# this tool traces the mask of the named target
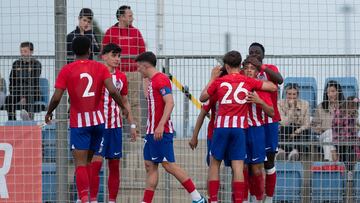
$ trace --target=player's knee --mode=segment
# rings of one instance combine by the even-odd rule
[[[277,154],[273,153],[267,153],[267,159],[264,163],[264,168],[267,169],[272,169],[275,165],[275,155]]]

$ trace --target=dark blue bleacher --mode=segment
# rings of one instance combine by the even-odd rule
[[[295,83],[298,84],[300,89],[299,88],[300,95],[299,93],[299,98],[303,100],[308,101],[310,106],[310,113],[313,113],[317,105],[317,83],[315,78],[313,77],[287,77],[284,81],[284,88],[287,84],[291,83]],[[283,100],[286,96],[286,93],[284,89],[282,96]]]
[[[357,203],[360,203],[360,162],[357,162],[354,169],[353,174],[353,179],[354,183],[353,181],[354,195],[355,199],[353,200]]]
[[[50,125],[46,125],[42,130],[42,148],[43,162],[47,163],[48,162],[55,162],[56,158],[56,125],[54,124]]]
[[[359,88],[358,86],[358,82],[356,78],[354,77],[330,77],[326,79],[325,84],[325,85],[331,80],[335,81],[341,85],[345,98],[350,97],[348,96],[353,96],[358,97]]]
[[[301,191],[303,180],[303,166],[301,162],[276,161],[276,168],[277,178],[275,194],[274,198],[275,202],[301,202]]]
[[[41,202],[45,203],[56,202],[57,183],[56,174],[56,164],[54,163],[43,163],[42,168],[42,197],[43,201]]]
[[[322,202],[326,201],[333,202],[343,202],[344,198],[345,186],[346,181],[345,176],[345,167],[344,163],[336,162],[314,162],[311,167],[311,194],[312,202],[316,203],[317,202]]]
[[[45,107],[47,107],[47,106],[49,102],[49,83],[48,79],[44,78],[39,78],[40,94],[40,100],[35,102],[35,104],[41,105]]]

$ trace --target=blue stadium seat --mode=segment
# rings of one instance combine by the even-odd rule
[[[5,126],[32,126],[37,125],[37,122],[35,121],[30,121],[32,120],[28,121],[16,120],[10,120],[12,121],[7,121],[5,122]]]
[[[284,81],[284,88],[287,84],[291,83],[295,83],[299,85],[300,91],[299,89],[300,95],[299,94],[300,99],[301,99],[309,102],[310,108],[311,113],[313,113],[317,105],[317,83],[315,78],[313,77],[287,77]],[[284,99],[286,95],[286,93],[287,92],[283,91],[282,98]]]
[[[303,176],[303,166],[301,162],[293,162],[277,161],[275,165],[276,165],[276,168],[277,178],[275,196],[274,195],[275,202],[301,202],[301,192]]]
[[[3,84],[4,88],[3,91],[5,95],[7,94],[7,90],[6,81],[4,78],[0,78],[0,84]]]
[[[358,86],[358,82],[356,78],[354,77],[330,77],[326,79],[325,84],[325,85],[331,80],[338,82],[341,86],[345,97],[346,98],[350,96],[353,96],[358,97],[359,88]]]
[[[346,183],[345,174],[345,167],[344,163],[336,162],[314,162],[311,167],[311,172],[312,176],[311,181],[311,194],[312,202],[319,202],[330,201],[343,202],[345,190],[345,181]]]
[[[353,179],[354,183],[353,186],[354,192],[355,202],[360,202],[360,162],[357,162],[355,166],[355,168],[353,172]]]
[[[43,161],[44,163],[49,162],[55,162],[56,156],[56,125],[54,124],[50,125],[46,125],[42,130],[42,147]]]
[[[42,168],[42,198],[44,203],[56,202],[57,183],[56,174],[56,164],[54,163],[43,163]]]
[[[40,101],[36,101],[35,104],[40,104],[45,106],[46,107],[48,105],[49,101],[49,83],[48,79],[44,78],[39,78],[40,92],[40,97],[41,95]]]

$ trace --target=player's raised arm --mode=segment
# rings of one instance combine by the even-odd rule
[[[125,118],[127,118],[129,113],[125,107],[121,100],[121,97],[119,93],[116,89],[111,78],[108,78],[104,80],[104,84],[107,89],[109,93],[109,94],[121,108]]]
[[[283,83],[283,79],[282,75],[278,72],[276,72],[270,68],[269,68],[266,64],[261,66],[263,71],[269,76],[270,81],[271,81],[280,85]]]
[[[56,108],[59,104],[63,95],[64,91],[63,89],[57,88],[56,88],[54,93],[50,101],[47,113],[45,117],[45,122],[48,123],[51,121],[52,117],[52,113]]]
[[[262,84],[261,90],[265,91],[274,92],[278,90],[277,86],[272,82],[268,81],[263,81],[263,86]]]
[[[209,86],[213,83],[213,81],[221,75],[222,71],[221,72],[221,67],[219,66],[217,66],[212,69],[211,76],[210,80],[206,86],[202,91],[199,99],[202,102],[206,102],[210,97],[209,93],[208,95],[208,90]]]
[[[261,98],[259,96],[256,92],[251,92],[247,97],[247,101],[253,103],[260,104],[262,108],[262,109],[268,116],[273,117],[275,113],[273,106],[268,104]]]

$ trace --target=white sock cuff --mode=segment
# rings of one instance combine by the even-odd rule
[[[266,169],[265,171],[267,175],[270,175],[275,173],[276,171],[275,165],[274,167],[270,169]]]

